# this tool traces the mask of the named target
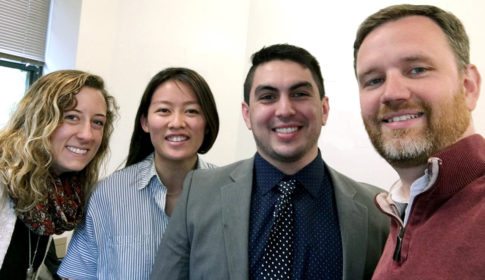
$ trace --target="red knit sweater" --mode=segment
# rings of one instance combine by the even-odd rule
[[[378,280],[396,280],[403,279],[422,280],[437,279],[441,280],[448,279],[468,280],[473,279],[485,279],[485,141],[483,137],[477,134],[461,140],[433,156],[441,159],[437,181],[432,187],[415,198],[403,237],[399,261],[393,260],[398,230],[397,222],[393,221],[391,230],[383,253],[374,274],[373,279]]]

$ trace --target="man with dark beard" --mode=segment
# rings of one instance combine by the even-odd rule
[[[388,193],[382,193],[376,196],[376,203],[381,210],[393,218],[392,228],[383,254],[372,279],[482,279],[485,275],[485,142],[483,137],[475,132],[470,113],[475,107],[479,96],[480,75],[476,67],[469,62],[469,40],[462,23],[452,14],[434,6],[420,5],[398,5],[385,8],[367,18],[360,26],[354,44],[354,66],[359,86],[362,115],[366,129],[373,144],[380,155],[390,163],[399,175],[400,180],[393,185]]]

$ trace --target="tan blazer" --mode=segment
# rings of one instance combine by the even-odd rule
[[[189,174],[185,181],[183,193],[178,202],[161,243],[152,272],[151,279],[248,279],[248,239],[250,206],[253,177],[253,158],[208,171],[196,171]],[[372,186],[358,183],[334,170],[329,168],[334,187],[343,247],[343,279],[353,280],[370,279],[381,254],[388,233],[389,221],[375,206],[373,201],[376,194],[381,190]]]

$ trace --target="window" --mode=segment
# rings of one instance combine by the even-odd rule
[[[0,53],[21,58],[26,60],[37,61],[43,63],[44,61],[48,24],[49,16],[50,0],[16,0],[14,1],[0,1]]]
[[[4,60],[0,60],[0,90],[1,94],[0,111],[0,128],[4,127],[16,105],[30,85],[42,74],[42,67],[40,66],[14,62]]]
[[[27,89],[42,73],[42,66],[44,62],[46,39],[49,15],[50,0],[17,0],[15,1],[0,1],[0,113],[0,129],[4,126],[8,120],[17,103],[22,97]]]

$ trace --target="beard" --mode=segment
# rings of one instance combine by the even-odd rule
[[[461,138],[469,126],[471,119],[470,113],[465,103],[464,92],[456,93],[450,101],[439,104],[430,104],[423,101],[413,104],[409,103],[405,103],[397,105],[383,105],[377,117],[364,119],[364,124],[373,145],[377,152],[389,163],[393,166],[403,168],[417,166],[426,164],[428,159],[435,153],[454,143]],[[426,118],[426,126],[417,128],[396,129],[383,132],[381,115],[391,112],[396,112],[403,109],[411,109],[418,108],[423,111]]]

